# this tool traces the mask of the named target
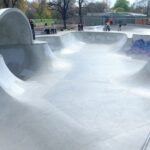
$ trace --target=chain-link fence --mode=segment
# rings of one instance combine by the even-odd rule
[[[106,23],[106,20],[110,19],[112,20],[112,24],[116,25],[117,24],[121,22],[123,25],[130,24],[140,24],[144,25],[148,24],[148,19],[147,17],[133,16],[134,17],[128,16],[123,16],[125,17],[121,16],[122,17],[115,16],[111,17],[95,16],[84,16],[84,24],[87,26],[103,25]]]
[[[119,24],[120,22],[122,25],[133,24],[145,25],[149,24],[149,20],[147,16],[142,14],[129,13],[128,15],[126,12],[126,15],[99,15],[101,14],[95,15],[84,15],[83,18],[83,22],[84,26],[92,26],[103,25],[107,22],[105,21],[111,20],[112,24],[115,25]],[[74,17],[67,19],[67,24],[78,24],[79,22],[79,16],[74,16]],[[58,22],[62,22],[64,21],[60,21]]]

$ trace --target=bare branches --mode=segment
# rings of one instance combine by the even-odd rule
[[[19,0],[3,0],[3,4],[2,2],[4,8],[11,8],[15,7],[17,3]]]
[[[3,0],[3,3],[4,7],[8,8],[9,6],[9,0]]]
[[[18,0],[12,0],[12,7],[16,7],[15,6]]]
[[[62,17],[64,25],[64,29],[66,29],[66,24],[67,14],[69,7],[69,5],[72,4],[70,3],[74,1],[72,0],[54,0],[49,2],[49,6],[53,9],[57,10],[60,14]]]

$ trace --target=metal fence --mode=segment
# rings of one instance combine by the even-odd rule
[[[90,16],[86,15],[84,16],[83,17],[83,22],[84,26],[92,26],[103,25],[105,24],[107,19],[110,18],[111,18],[113,25],[116,25],[121,22],[124,25],[129,24],[133,24],[146,25],[150,23],[148,22],[150,22],[146,16],[137,16],[139,15],[135,16],[137,15],[133,16],[114,16],[116,15],[112,16],[99,16],[101,15],[97,16],[99,15],[95,16]],[[74,16],[74,17],[67,19],[67,24],[78,24],[79,22],[79,18],[78,16]],[[58,22],[62,22],[64,21],[60,21]]]
[[[126,24],[141,24],[145,25],[148,24],[148,20],[147,17],[138,17],[138,16],[136,17],[132,16],[134,17],[129,16],[123,17],[124,16],[119,17],[117,16],[113,16],[115,17],[111,17],[112,23],[115,25],[119,23],[120,22],[125,25]],[[104,25],[105,23],[107,18],[102,16],[84,16],[84,24],[87,26]]]

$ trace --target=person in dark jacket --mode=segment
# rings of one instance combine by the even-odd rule
[[[49,24],[45,23],[44,28],[44,33],[49,34],[50,34],[50,30],[48,25]]]
[[[29,21],[31,28],[34,41],[35,39],[35,32],[34,28],[35,26],[32,20],[33,19],[29,19]]]
[[[120,22],[118,25],[118,31],[121,31],[122,24]]]

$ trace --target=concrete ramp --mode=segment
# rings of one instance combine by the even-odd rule
[[[113,46],[118,46],[118,48],[122,46],[126,43],[128,39],[126,34],[122,33],[117,33],[119,34],[114,33],[98,32],[72,32],[70,33],[65,34],[58,36],[45,36],[37,36],[37,40],[47,41],[49,45],[49,46],[53,51],[60,50],[64,48],[66,48],[71,47],[70,48],[81,47],[77,45],[79,44],[80,45],[84,44],[82,43],[101,44],[105,44]],[[76,44],[77,42],[78,44]]]
[[[31,30],[29,26],[30,26],[28,21],[24,14],[19,11],[20,10],[14,9],[1,9],[0,12],[0,27],[1,25],[0,32],[0,45],[8,45],[25,44],[31,44],[32,42],[32,34]],[[19,25],[18,23],[19,21]]]
[[[149,55],[145,55],[139,57],[141,53],[136,54],[137,50],[142,51],[144,46],[146,53],[149,54],[149,44],[148,40],[149,36],[142,36],[142,40],[136,35],[130,38],[125,33],[87,32],[71,32],[64,34],[53,36],[38,36],[36,41],[33,41],[30,27],[28,21],[21,11],[14,9],[5,9],[0,11],[0,68],[0,150],[95,150],[137,150],[149,145],[147,141],[149,133],[150,113],[149,109],[150,105],[149,98],[149,94],[144,95],[150,90],[146,83],[149,83]],[[144,81],[141,80],[144,76]]]
[[[42,68],[44,66],[51,61],[49,60],[54,58],[53,53],[52,55],[51,50],[46,42],[39,42],[33,41],[32,36],[32,34],[28,19],[27,19],[23,13],[16,9],[4,9],[0,10],[0,27],[1,25],[0,32],[0,54],[2,55],[7,66],[13,74],[22,79],[26,79],[34,75],[34,73]]]
[[[0,69],[1,67],[0,71],[1,75],[0,82],[1,88],[7,92],[9,92],[8,94],[12,95],[21,94],[24,92],[24,89],[21,87],[22,81],[13,74],[12,73],[8,68],[5,63],[3,58],[0,54]]]

